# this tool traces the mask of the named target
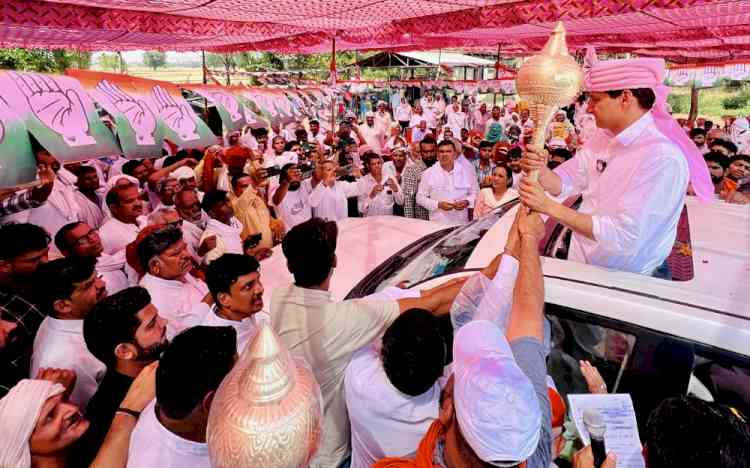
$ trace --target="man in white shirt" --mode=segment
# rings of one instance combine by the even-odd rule
[[[454,137],[460,137],[462,129],[467,129],[468,127],[467,114],[463,111],[458,102],[454,102],[451,107],[451,113],[446,113],[447,119],[447,126],[452,130]]]
[[[390,112],[386,109],[387,105],[385,101],[379,101],[377,105],[377,111],[375,114],[375,125],[381,128],[381,131],[383,135],[387,134],[393,122]]]
[[[210,236],[215,236],[217,247],[208,253],[207,263],[211,261],[225,253],[242,254],[243,252],[241,234],[243,230],[243,226],[240,222],[234,215],[234,211],[227,192],[220,190],[215,190],[206,193],[202,203],[202,207],[209,217],[203,237],[205,239]]]
[[[345,393],[352,432],[352,468],[366,468],[385,457],[410,457],[439,412],[441,391],[449,371],[444,334],[438,319],[424,310],[412,309],[400,315],[384,333],[382,340],[356,352],[346,369],[345,382]],[[512,305],[513,291],[518,269],[518,262],[512,255],[518,255],[519,237],[515,228],[509,235],[504,253],[481,272],[474,275],[466,282],[451,308],[451,319],[454,331],[472,320],[491,320],[504,328]],[[413,291],[394,288],[386,294],[408,297]],[[481,301],[463,301],[461,296],[481,296]],[[366,298],[372,300],[387,292],[382,291]]]
[[[132,285],[126,273],[125,249],[111,255],[103,253],[103,247],[98,232],[87,224],[82,222],[75,222],[63,226],[58,232],[54,240],[56,246],[65,257],[88,257],[96,259],[96,270],[105,283],[108,294],[113,294]]]
[[[412,108],[408,101],[403,97],[400,98],[400,103],[395,109],[395,118],[401,126],[402,132],[405,132],[408,127],[411,120],[412,114]]]
[[[421,122],[424,121],[426,122],[426,128],[434,133],[436,129],[437,125],[437,119],[434,113],[425,109],[419,104],[414,106],[414,110],[408,127],[413,128],[420,127]],[[415,142],[413,137],[411,142]]]
[[[487,111],[487,104],[483,102],[479,106],[472,114],[472,121],[473,129],[481,132],[483,136],[486,131],[486,124],[490,117],[490,115]]]
[[[288,164],[282,167],[279,177],[279,184],[270,195],[273,204],[276,208],[277,214],[282,220],[288,230],[298,224],[308,220],[312,217],[312,210],[309,199],[312,189],[308,179],[303,182],[301,172],[295,164]]]
[[[443,140],[438,145],[438,163],[429,168],[422,174],[416,198],[417,203],[429,211],[430,220],[451,224],[467,223],[469,219],[469,209],[474,205],[479,189],[475,173],[469,165],[457,163],[455,146],[451,141]]]
[[[359,187],[358,206],[359,210],[363,217],[394,214],[394,203],[403,207],[404,199],[403,191],[392,175],[384,173],[382,157],[374,153],[370,153],[363,158],[364,163],[368,173],[357,181]]]
[[[259,320],[267,320],[267,315],[262,313],[264,289],[260,277],[260,263],[252,256],[227,253],[218,258],[209,265],[206,271],[206,282],[214,300],[211,310],[204,318],[202,325],[211,326],[231,326],[237,331],[237,352],[241,354],[256,335],[260,324]]]
[[[309,204],[313,211],[313,216],[333,221],[337,221],[348,217],[348,198],[360,196],[360,187],[357,182],[348,182],[336,180],[335,166],[332,160],[322,162],[321,180],[317,181],[310,180],[310,184],[315,184],[309,196]]]
[[[365,120],[365,124],[359,126],[359,134],[364,138],[364,144],[368,145],[374,151],[379,154],[382,154],[382,149],[388,127],[383,127],[376,125],[375,118],[375,114],[371,112],[367,112]]]
[[[282,246],[289,270],[294,276],[294,284],[273,290],[270,311],[272,325],[284,345],[288,347],[292,355],[304,358],[311,367],[322,392],[325,408],[322,446],[311,466],[315,468],[339,467],[349,454],[349,427],[343,391],[344,370],[354,352],[376,339],[401,312],[413,308],[420,308],[439,314],[446,314],[460,287],[459,283],[451,283],[417,298],[407,298],[396,301],[334,300],[329,292],[331,277],[336,265],[336,243],[338,231],[336,223],[314,218],[291,229],[283,241]]]
[[[112,217],[101,226],[99,232],[105,254],[114,254],[125,249],[126,246],[136,238],[141,229],[145,224],[145,218],[142,217],[144,209],[138,185],[126,179],[121,179],[108,192],[105,199],[111,213]]]
[[[156,229],[141,239],[136,248],[139,264],[146,273],[140,281],[140,285],[147,289],[152,298],[152,302],[168,322],[167,335],[170,339],[183,330],[201,322],[209,309],[211,298],[205,283],[189,274],[193,264],[179,227],[175,226],[168,226]]]
[[[99,177],[95,168],[91,166],[80,166],[77,170],[77,175],[76,184],[77,190],[73,191],[80,209],[80,219],[96,230],[105,222],[105,215],[103,211],[103,201],[99,193],[100,183]]]
[[[211,468],[206,435],[208,416],[215,392],[236,361],[236,333],[232,327],[215,327],[195,326],[176,336],[162,356],[156,374],[156,399],[145,408],[131,434],[126,467],[133,468]]]
[[[41,368],[60,368],[73,370],[76,374],[76,383],[69,400],[83,408],[95,392],[106,370],[106,366],[93,356],[87,349],[83,335],[83,320],[91,311],[97,303],[107,295],[105,284],[99,277],[95,270],[95,259],[88,257],[65,257],[40,266],[37,271],[39,288],[39,294],[43,296],[44,307],[50,313],[42,322],[35,338],[30,373],[30,377],[35,377]]]
[[[657,119],[668,122],[672,119],[660,111],[664,102],[657,102],[653,88],[660,86],[665,73],[663,59],[638,59],[601,62],[587,73],[587,80],[595,79],[587,111],[595,116],[599,130],[572,159],[551,170],[546,167],[547,154],[528,151],[522,163],[524,171],[539,170],[539,183],[523,178],[519,188],[521,200],[535,211],[548,215],[573,230],[568,259],[614,269],[644,274],[654,274],[661,269],[673,246],[689,180],[697,174],[689,174],[687,156],[677,141],[657,127]],[[547,197],[545,190],[560,200],[581,193],[584,201],[577,212]],[[680,132],[698,156],[702,157],[685,133]]]

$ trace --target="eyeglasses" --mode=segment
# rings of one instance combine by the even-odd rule
[[[89,232],[75,240],[74,243],[79,246],[82,246],[93,242],[96,238],[98,235],[98,231],[93,229],[89,231]]]

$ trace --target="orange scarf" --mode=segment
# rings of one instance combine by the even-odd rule
[[[446,430],[437,418],[429,428],[427,433],[420,443],[414,460],[398,457],[388,457],[380,460],[373,464],[371,468],[444,468],[433,463],[435,449],[440,438]],[[525,461],[520,464],[520,468],[526,468],[527,464]]]
[[[444,428],[440,421],[436,419],[429,428],[427,433],[420,443],[414,460],[397,457],[389,457],[381,460],[372,465],[372,468],[443,468],[433,463],[434,452],[440,437],[444,432]]]

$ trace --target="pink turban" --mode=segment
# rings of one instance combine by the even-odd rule
[[[584,86],[587,91],[596,92],[644,88],[653,88],[656,98],[652,111],[656,127],[669,139],[678,146],[687,159],[692,187],[698,197],[702,200],[713,200],[714,189],[707,166],[702,154],[686,133],[672,117],[668,110],[667,97],[671,89],[662,83],[666,75],[665,60],[658,58],[642,58],[599,61],[592,47],[587,50],[584,68]]]

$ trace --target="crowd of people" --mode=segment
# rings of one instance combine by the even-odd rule
[[[202,151],[170,148],[157,158],[138,160],[111,157],[63,165],[41,145],[35,148],[40,184],[24,191],[6,190],[0,197],[0,395],[0,467],[208,467],[207,428],[213,394],[264,324],[269,324],[292,355],[306,359],[324,399],[321,445],[311,465],[320,468],[525,466],[548,468],[559,453],[553,448],[553,426],[563,419],[556,391],[548,376],[549,326],[543,314],[544,286],[537,246],[546,233],[539,212],[554,217],[575,230],[573,252],[590,262],[648,274],[660,268],[675,236],[658,223],[633,238],[623,235],[629,228],[603,215],[572,212],[560,202],[572,193],[584,193],[584,208],[595,197],[625,200],[634,195],[627,186],[597,186],[586,178],[586,171],[604,172],[608,160],[591,159],[582,147],[595,138],[596,127],[616,129],[621,122],[629,123],[612,155],[625,154],[634,138],[657,142],[665,157],[650,169],[670,191],[648,195],[676,209],[666,215],[674,226],[689,186],[687,164],[671,160],[641,94],[611,87],[593,90],[592,97],[556,114],[546,134],[547,150],[525,148],[536,126],[523,105],[489,107],[465,97],[428,94],[415,102],[381,103],[360,122],[349,111],[331,132],[314,119],[232,132]],[[336,264],[337,223],[348,217],[392,215],[456,225],[481,217],[518,196],[523,200],[504,247],[479,274],[423,291],[393,288],[359,300],[335,301],[328,290]],[[732,408],[687,397],[664,401],[649,418],[644,453],[650,467],[749,466],[750,428]],[[704,155],[718,199],[747,204],[750,196],[750,157],[740,154],[750,136],[748,120],[739,117],[726,132],[699,118],[686,132]],[[270,305],[263,302],[262,263],[279,243],[294,283],[273,290]],[[456,298],[468,289],[481,292],[476,307],[458,307]],[[600,99],[617,102],[623,112],[605,122]],[[454,346],[448,350],[439,318],[452,317]],[[590,447],[573,456],[573,467],[594,467]],[[594,392],[601,378],[588,363],[580,365]],[[611,172],[636,171],[610,159]],[[522,174],[539,170],[538,183]],[[602,466],[616,466],[613,455]]]

